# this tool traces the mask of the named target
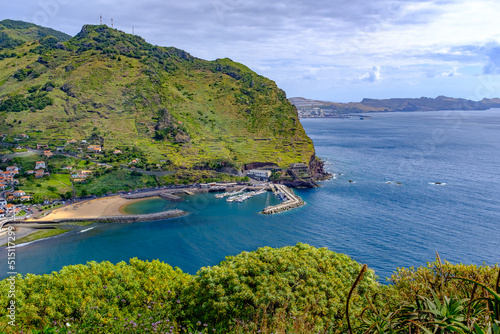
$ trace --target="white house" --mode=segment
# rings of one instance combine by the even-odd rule
[[[46,167],[45,162],[43,161],[37,161],[35,167],[35,169],[45,169]]]
[[[272,173],[270,170],[262,170],[252,169],[247,172],[247,176],[260,179],[269,179]]]

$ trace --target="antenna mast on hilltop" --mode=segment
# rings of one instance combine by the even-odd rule
[[[113,18],[111,18],[111,27],[113,30]]]
[[[102,25],[102,15],[100,15],[100,25]]]
[[[132,35],[134,35],[134,26],[132,26]]]

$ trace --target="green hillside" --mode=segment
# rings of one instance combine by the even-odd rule
[[[59,42],[63,42],[69,40],[71,36],[53,29],[39,26],[31,23],[6,19],[1,21],[0,22],[0,51],[3,49],[9,49],[14,48],[26,42],[32,42],[48,36],[54,37]]]
[[[34,147],[38,144],[46,144],[53,148],[66,145],[69,140],[101,145],[104,151],[100,157],[108,155],[115,150],[134,150],[144,163],[154,168],[158,163],[170,170],[216,168],[226,166],[240,167],[253,162],[271,162],[284,167],[294,162],[310,163],[314,155],[314,148],[299,122],[297,112],[274,82],[229,59],[205,61],[176,48],[153,46],[140,37],[124,33],[107,27],[86,25],[77,36],[61,43],[61,36],[35,38],[12,49],[0,50],[0,134],[8,135],[4,141]],[[36,29],[28,24],[12,24],[5,19],[0,28],[19,39],[23,31]],[[117,156],[104,161],[126,162]],[[73,149],[77,153],[86,147],[76,145]],[[19,139],[20,134],[26,134],[30,137]]]

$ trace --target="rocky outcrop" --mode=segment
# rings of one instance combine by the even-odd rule
[[[326,172],[324,169],[324,163],[318,158],[313,154],[309,162],[309,167],[312,181],[324,180],[330,178],[331,174]]]
[[[315,181],[308,179],[296,179],[294,180],[288,181],[284,181],[281,183],[291,188],[314,188],[319,186]]]

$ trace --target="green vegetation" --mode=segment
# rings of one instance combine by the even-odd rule
[[[69,40],[72,37],[68,35],[50,28],[42,27],[31,23],[20,21],[6,19],[1,21],[0,22],[0,50],[3,48],[12,48],[21,45],[25,42],[32,42],[36,40],[41,39],[47,36],[50,36],[61,42]]]
[[[23,181],[19,188],[29,194],[37,194],[44,198],[49,199],[59,199],[61,195],[72,191],[71,183],[69,181],[69,175],[51,175],[51,178],[47,177],[37,179],[32,176]]]
[[[15,240],[16,245],[23,244],[21,243],[26,243],[41,239],[47,238],[61,234],[67,232],[68,230],[57,228],[50,228],[48,229],[44,229]],[[5,244],[6,245],[2,245],[2,247],[7,245]]]
[[[138,36],[129,35],[105,26],[84,26],[79,34],[69,40],[55,34],[38,33],[34,35],[26,32],[42,28],[21,22],[4,20],[0,22],[0,30],[16,42],[14,48],[1,53],[0,78],[7,78],[0,83],[0,133],[7,134],[6,142],[17,143],[14,139],[24,132],[30,137],[22,139],[22,145],[33,147],[41,143],[54,150],[56,146],[66,146],[65,150],[84,158],[89,155],[91,160],[115,165],[128,164],[135,159],[140,159],[135,165],[145,170],[195,171],[231,167],[238,168],[251,162],[271,162],[283,167],[295,162],[309,163],[314,153],[313,145],[300,124],[296,111],[274,82],[229,59],[207,61],[196,58],[179,49],[151,45]],[[103,153],[93,153],[88,150],[87,145],[102,145]],[[209,175],[198,179],[218,179],[220,175]],[[77,142],[69,146],[65,143],[73,139]]]
[[[83,184],[75,184],[75,188],[78,194],[82,195],[89,194],[93,194],[99,196],[109,193],[114,193],[118,191],[126,191],[134,189],[150,188],[158,186],[158,184],[153,176],[149,176],[131,172],[123,169],[115,170],[108,169],[106,173],[98,177],[94,177],[88,178],[87,183]]]
[[[399,269],[391,278],[391,285],[378,284],[374,273],[344,255],[298,243],[296,246],[274,249],[267,247],[230,257],[216,266],[203,268],[195,275],[190,275],[157,260],[150,262],[131,259],[129,264],[122,262],[115,265],[107,262],[70,266],[49,275],[28,275],[16,278],[16,323],[20,324],[16,330],[26,333],[53,332],[91,333],[158,332],[183,333],[348,333],[347,317],[354,333],[498,333],[500,302],[498,282],[498,267],[442,264],[438,261],[417,269]],[[0,330],[12,333],[5,312],[8,301],[9,281],[0,281]]]
[[[0,104],[0,111],[13,112],[19,112],[25,110],[30,110],[34,111],[43,109],[47,106],[53,104],[53,100],[49,97],[46,97],[47,93],[34,93],[25,98],[21,95],[15,95],[7,99]]]
[[[159,180],[160,185],[186,184],[199,183],[223,182],[249,181],[248,177],[238,177],[223,173],[218,173],[212,170],[182,170],[174,174],[163,176]]]

